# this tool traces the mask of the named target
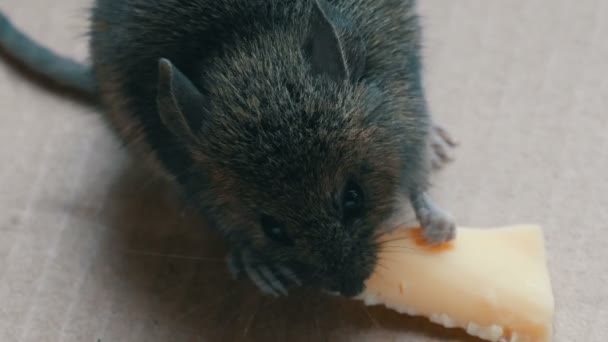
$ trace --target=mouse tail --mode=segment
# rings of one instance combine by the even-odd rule
[[[91,67],[58,55],[49,49],[39,44],[17,29],[1,11],[0,13],[0,52],[1,50],[31,71],[40,76],[47,79],[56,84],[75,91],[87,97],[92,98],[96,98],[96,82]]]

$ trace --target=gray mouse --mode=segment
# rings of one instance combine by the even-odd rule
[[[430,243],[440,243],[455,238],[455,221],[435,204],[428,195],[430,171],[447,160],[454,141],[431,120],[423,88],[420,31],[415,0],[96,0],[93,7],[90,28],[90,67],[52,53],[20,32],[0,12],[0,44],[6,52],[42,76],[97,100],[110,124],[126,144],[147,157],[152,156],[163,171],[173,179],[189,204],[198,209],[226,238],[232,247],[229,265],[238,274],[246,275],[266,294],[286,294],[291,287],[308,286],[350,297],[362,293],[365,281],[376,266],[382,246],[375,239],[390,223],[400,223],[406,205],[413,209]]]

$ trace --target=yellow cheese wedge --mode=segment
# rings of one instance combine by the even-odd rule
[[[383,246],[379,259],[379,265],[372,276],[367,280],[366,289],[361,298],[368,305],[382,304],[401,313],[428,317],[431,321],[449,328],[463,328],[469,334],[491,341],[526,342],[551,342],[554,305],[553,295],[546,261],[543,235],[540,227],[533,225],[519,225],[489,229],[458,228],[456,239],[444,245],[432,246],[426,245],[419,229],[400,229],[379,238]]]

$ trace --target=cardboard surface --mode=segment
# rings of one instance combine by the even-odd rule
[[[148,341],[473,341],[461,333],[439,329],[421,319],[414,319],[351,302],[304,293],[280,300],[260,298],[248,283],[232,282],[226,272],[220,240],[206,232],[204,222],[185,211],[169,186],[136,168],[94,111],[31,83],[2,60],[0,67],[0,233],[0,341]],[[437,176],[435,192],[439,202],[451,211],[462,225],[485,226],[530,222],[544,225],[556,301],[555,342],[600,342],[608,340],[608,194],[608,39],[608,2],[600,0],[565,0],[461,1],[422,0],[420,6],[425,26],[426,79],[431,107],[436,117],[461,143],[454,163]],[[0,8],[28,33],[58,51],[82,60],[86,59],[85,16],[89,0],[0,0]]]

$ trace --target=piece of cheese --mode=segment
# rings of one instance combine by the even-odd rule
[[[399,229],[380,238],[381,244],[378,267],[366,283],[366,289],[361,298],[368,305],[382,304],[401,313],[428,317],[431,321],[449,328],[463,328],[469,334],[491,341],[526,342],[551,342],[554,301],[546,260],[543,235],[540,227],[533,225],[519,225],[489,229],[458,228],[456,239],[446,244],[435,246],[426,245],[419,229]]]

